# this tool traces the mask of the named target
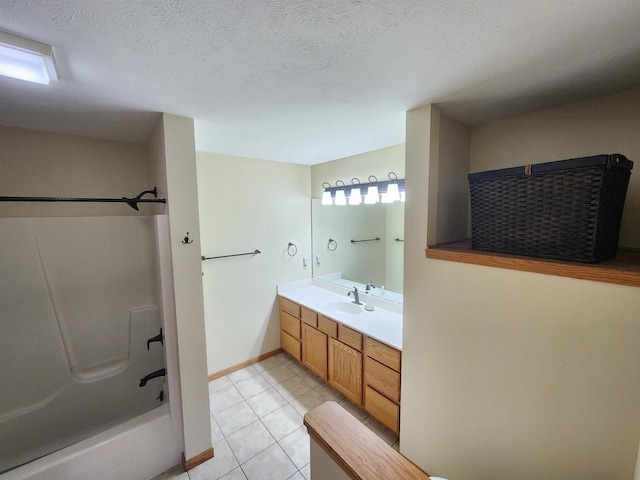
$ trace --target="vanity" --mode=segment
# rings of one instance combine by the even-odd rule
[[[365,311],[363,306],[355,305],[346,294],[346,290],[321,288],[315,284],[292,289],[278,288],[281,347],[307,368],[321,378],[351,402],[364,410],[395,433],[399,433],[402,331],[402,310],[378,301],[374,311]]]

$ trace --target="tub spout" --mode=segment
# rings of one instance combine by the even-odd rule
[[[146,376],[140,380],[139,388],[140,387],[142,387],[146,385],[146,384],[150,379],[166,375],[166,369],[164,368],[159,370],[158,370],[151,373]]]

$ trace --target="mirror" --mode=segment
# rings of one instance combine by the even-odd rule
[[[367,283],[372,282],[375,287],[370,294],[392,302],[403,303],[404,203],[396,202],[391,204],[357,205],[322,205],[320,199],[312,199],[312,222],[313,274],[314,278],[348,287],[357,286],[359,291],[364,291]]]

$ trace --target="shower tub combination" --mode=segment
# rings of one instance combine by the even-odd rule
[[[92,478],[114,478],[114,469],[126,469],[116,478],[142,478],[177,463],[181,449],[169,411],[165,357],[161,331],[163,325],[157,238],[166,235],[156,217],[80,217],[0,218],[0,399],[0,480],[70,478],[90,474]],[[101,462],[109,466],[100,474]],[[137,461],[122,462],[129,457]],[[156,462],[153,467],[144,462]]]

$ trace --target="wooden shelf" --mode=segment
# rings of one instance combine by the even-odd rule
[[[484,252],[471,249],[471,239],[459,242],[431,246],[426,249],[426,258],[444,260],[486,266],[538,273],[582,279],[631,286],[640,287],[640,251],[620,249],[616,259],[594,264],[583,264],[504,254],[492,252]]]

